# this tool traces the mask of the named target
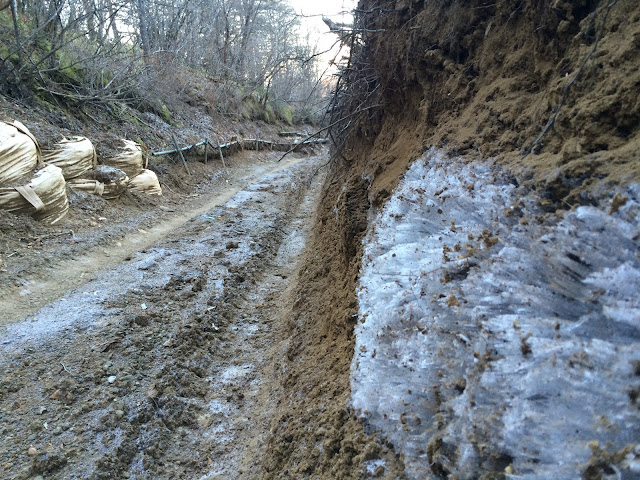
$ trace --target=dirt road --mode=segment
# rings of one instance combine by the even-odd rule
[[[283,315],[289,302],[288,287],[304,244],[322,179],[317,173],[322,157],[256,168],[246,175],[245,187],[234,193],[233,187],[208,199],[189,212],[106,247],[96,247],[81,258],[60,263],[53,273],[29,284],[30,304],[18,295],[5,295],[0,304],[5,322],[0,348],[0,477],[9,479],[134,478],[254,478],[258,471],[260,452],[266,440],[270,408],[274,408],[283,352],[287,349]]]

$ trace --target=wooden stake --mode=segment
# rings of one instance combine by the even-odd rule
[[[174,134],[172,132],[172,137],[174,144],[174,145],[180,156],[184,165],[185,169],[189,175],[189,176],[193,176],[189,170],[184,156],[181,149],[179,148],[177,140]]]
[[[223,154],[222,149],[218,141],[218,147],[219,153],[223,166],[223,168],[226,168],[225,160]]]

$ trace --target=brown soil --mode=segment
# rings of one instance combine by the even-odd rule
[[[335,167],[324,187],[323,200],[317,213],[314,229],[298,275],[288,334],[290,341],[286,356],[286,374],[281,381],[283,386],[282,403],[272,424],[272,436],[269,444],[265,478],[371,478],[363,472],[365,461],[384,459],[387,467],[374,470],[374,476],[387,479],[403,478],[403,464],[391,447],[375,436],[367,433],[366,429],[350,406],[349,372],[354,346],[353,327],[357,317],[357,304],[354,296],[360,261],[360,240],[367,227],[367,185],[361,178],[345,179],[345,172],[336,172]]]
[[[317,172],[323,160],[297,156],[278,163],[278,153],[249,154],[242,165],[226,172],[232,184],[193,203],[182,203],[160,221],[133,214],[122,225],[102,228],[111,232],[110,239],[92,238],[90,229],[75,234],[76,244],[92,245],[81,253],[52,235],[47,239],[77,258],[67,261],[48,244],[32,247],[15,245],[17,254],[7,260],[8,269],[28,268],[31,274],[22,278],[31,292],[22,291],[21,301],[34,297],[32,303],[22,306],[10,295],[2,295],[0,307],[13,323],[3,325],[3,340],[0,345],[0,432],[5,441],[0,457],[3,478],[31,478],[41,474],[46,478],[255,478],[261,468],[259,460],[280,395],[278,386],[282,357],[288,341],[286,334],[288,293],[322,181]],[[42,235],[46,230],[22,217],[4,217],[29,235]],[[49,261],[48,269],[37,264],[33,258]],[[147,230],[141,234],[130,231],[143,224]],[[25,322],[22,316],[35,311]]]
[[[395,6],[375,0],[360,0],[360,26],[369,30],[364,46],[352,60],[354,74],[348,79],[357,89],[347,87],[338,117],[371,107],[347,131],[326,182],[309,249],[304,259],[291,326],[294,340],[288,350],[288,373],[284,383],[289,405],[275,425],[268,461],[269,478],[359,478],[365,458],[387,458],[387,470],[379,473],[389,478],[401,477],[401,461],[394,461],[391,452],[366,435],[349,408],[349,370],[354,347],[353,328],[357,306],[355,298],[363,237],[369,221],[391,193],[409,164],[432,145],[469,159],[493,157],[514,175],[514,181],[539,191],[546,211],[558,213],[581,204],[610,204],[610,187],[640,181],[640,48],[640,7],[633,0],[617,0],[608,11],[603,2],[521,1],[477,2],[396,2]],[[529,155],[523,158],[562,101],[563,92],[568,91],[555,122]]]
[[[505,2],[402,2],[392,13],[363,15],[366,26],[371,29],[386,30],[387,34],[371,33],[361,62],[367,64],[367,74],[376,76],[379,95],[367,101],[385,105],[351,133],[351,142],[372,151],[375,158],[367,161],[366,171],[377,177],[376,171],[394,169],[389,178],[395,178],[423,147],[434,146],[444,148],[457,155],[495,157],[522,181],[544,190],[559,209],[595,201],[592,197],[602,195],[607,185],[632,183],[640,178],[638,159],[640,152],[640,47],[640,10],[633,0],[619,0],[606,9],[603,2]],[[523,158],[560,105],[555,123],[527,156]],[[377,6],[377,2],[363,1],[360,6],[365,12]],[[348,155],[350,161],[357,162],[360,154]],[[346,151],[363,152],[349,144]]]

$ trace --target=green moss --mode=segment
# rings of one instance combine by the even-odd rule
[[[0,26],[12,28],[13,27],[11,14],[10,14],[8,9],[1,12],[0,13]]]
[[[19,56],[15,53],[11,53],[12,50],[3,42],[0,42],[0,58],[5,59],[15,64],[19,63]]]
[[[287,125],[291,126],[293,123],[294,110],[292,107],[288,106],[280,106],[279,111],[279,115],[280,117]]]
[[[139,118],[134,115],[128,114],[130,113],[126,113],[121,116],[127,119],[127,121],[128,121],[134,124],[139,127],[143,127],[143,125],[140,121]]]
[[[83,85],[85,82],[85,73],[83,69],[76,63],[76,59],[72,56],[61,51],[57,54],[58,58],[61,69],[60,69],[64,76],[68,79],[69,83],[79,85]]]
[[[272,106],[268,104],[267,104],[263,111],[263,120],[267,123],[271,123],[275,121],[276,117],[276,115]]]
[[[171,123],[171,114],[168,108],[165,104],[162,104],[160,114],[161,114],[161,118],[167,123]]]

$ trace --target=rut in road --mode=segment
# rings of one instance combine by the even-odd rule
[[[292,156],[281,161],[268,163],[264,160],[247,167],[231,166],[222,173],[232,182],[216,186],[208,191],[202,192],[202,196],[195,201],[191,200],[179,208],[172,214],[158,220],[154,218],[151,225],[140,230],[140,218],[125,219],[119,224],[111,224],[100,230],[100,235],[112,239],[106,244],[98,238],[87,237],[77,233],[73,238],[79,242],[80,248],[70,250],[69,245],[59,246],[44,256],[39,252],[31,252],[32,256],[39,261],[39,268],[34,268],[35,272],[29,273],[30,268],[22,266],[25,272],[19,272],[20,281],[17,286],[7,282],[0,291],[0,327],[14,322],[34,313],[47,304],[56,300],[74,289],[100,276],[104,270],[115,267],[140,250],[151,247],[165,238],[172,232],[183,227],[188,221],[228,201],[233,195],[259,180],[266,175],[288,168],[300,159]],[[43,265],[54,263],[54,267],[43,269]]]
[[[43,473],[47,479],[88,478],[253,478],[259,474],[259,455],[268,433],[271,409],[277,408],[281,357],[287,346],[286,332],[287,288],[295,275],[297,255],[302,251],[321,183],[317,170],[323,159],[314,158],[266,176],[232,197],[228,202],[190,221],[160,244],[141,252],[56,302],[47,305],[27,321],[8,326],[0,350],[0,435],[4,440],[0,461],[3,478],[29,478]]]

